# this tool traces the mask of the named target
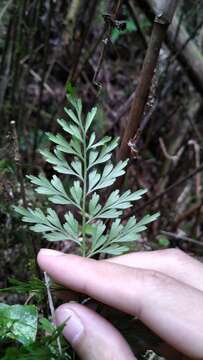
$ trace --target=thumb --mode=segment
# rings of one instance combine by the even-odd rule
[[[83,305],[70,303],[62,305],[56,310],[55,317],[55,321],[58,326],[65,322],[65,326],[63,332],[64,336],[72,346],[79,356],[81,360],[108,360],[112,359],[121,360],[136,360],[128,344],[118,331],[107,321],[92,310],[89,309]]]

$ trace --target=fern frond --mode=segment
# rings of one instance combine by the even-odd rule
[[[54,241],[71,240],[78,244],[83,256],[93,256],[99,253],[118,255],[128,251],[128,243],[137,240],[141,231],[146,230],[146,225],[157,219],[158,214],[148,215],[138,222],[132,216],[126,223],[122,223],[121,217],[124,211],[132,206],[133,202],[139,200],[147,191],[142,189],[133,193],[129,189],[120,195],[119,189],[112,192],[103,205],[98,192],[114,184],[117,178],[124,175],[128,160],[118,162],[115,166],[111,161],[112,153],[118,145],[119,139],[112,139],[107,136],[96,142],[96,135],[93,131],[89,137],[88,133],[96,116],[97,108],[93,108],[83,120],[82,113],[82,102],[72,96],[68,99],[74,109],[64,108],[70,120],[58,119],[58,122],[62,129],[68,136],[47,133],[48,138],[54,145],[53,153],[47,149],[41,150],[41,154],[57,173],[70,177],[71,184],[67,192],[59,176],[54,175],[50,181],[44,176],[28,176],[31,183],[35,185],[38,193],[48,197],[51,203],[67,206],[74,205],[82,221],[78,222],[70,211],[65,211],[63,224],[54,209],[48,208],[45,215],[41,209],[30,209],[16,208],[17,212],[21,214],[23,221],[32,224],[31,229],[36,232],[41,232],[47,240]],[[113,219],[110,229],[107,229],[104,220]]]
[[[66,222],[62,224],[55,210],[48,208],[47,211],[47,215],[45,215],[41,209],[37,208],[33,210],[29,208],[25,209],[21,207],[15,207],[15,211],[23,216],[22,220],[25,222],[35,224],[30,227],[32,231],[43,234],[44,238],[50,241],[54,241],[71,240],[80,245],[79,235],[80,237],[79,230],[79,226],[76,226],[77,221],[76,221],[71,213],[71,220],[73,224],[73,228],[70,226],[70,218],[69,213],[65,215]]]

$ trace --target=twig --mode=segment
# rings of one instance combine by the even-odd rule
[[[114,25],[114,22],[116,18],[116,16],[121,4],[121,0],[117,0],[113,11],[111,16],[110,17],[105,17],[105,22],[104,31],[104,35],[106,32],[106,37],[107,38],[103,39],[103,45],[99,59],[96,69],[93,79],[93,83],[97,85],[100,85],[97,83],[97,79],[103,62],[105,55],[107,47],[110,41],[111,32]]]
[[[1,22],[3,17],[10,6],[12,2],[12,0],[11,0],[7,1],[7,2],[4,6],[0,13],[0,24]]]
[[[134,214],[138,211],[141,210],[147,206],[160,199],[166,194],[172,190],[176,187],[183,184],[185,182],[193,177],[198,173],[202,171],[203,171],[203,163],[201,166],[193,171],[188,175],[169,186],[169,187],[160,193],[155,196],[151,199],[150,199],[142,205],[132,210],[130,214],[127,215],[123,218],[125,219]]]
[[[186,241],[193,243],[199,246],[203,247],[203,243],[200,242],[194,239],[190,238],[189,237],[176,234],[166,231],[160,231],[161,234],[171,237],[177,240]]]
[[[188,144],[193,146],[194,150],[195,160],[196,169],[197,168],[200,166],[200,145],[194,140],[190,140],[188,143]],[[197,201],[201,203],[201,175],[202,174],[198,173],[195,178],[195,188]],[[200,226],[199,222],[200,210],[202,208],[199,208],[196,213],[196,219],[194,227],[195,227],[195,233],[197,237],[200,235]]]
[[[190,208],[183,213],[179,214],[175,220],[175,223],[173,227],[175,228],[183,221],[188,218],[192,217],[194,213],[198,213],[196,212],[201,209],[202,205],[202,204],[198,202],[195,204]]]
[[[10,123],[11,127],[13,144],[14,156],[14,160],[16,164],[17,173],[17,177],[20,185],[20,190],[23,203],[23,205],[26,209],[27,206],[27,202],[26,199],[24,181],[22,167],[21,157],[19,149],[19,144],[18,137],[16,129],[16,125],[15,121],[11,121]]]
[[[80,67],[79,68],[78,73],[82,73],[81,72],[85,66],[89,61],[91,59],[97,48],[101,42],[105,34],[106,28],[105,30],[105,26],[103,29],[96,40],[95,44],[94,42],[91,48],[90,46],[90,48],[85,57]]]
[[[159,140],[160,146],[164,155],[166,158],[167,159],[173,162],[174,165],[176,165],[180,158],[183,152],[184,148],[182,146],[179,150],[176,155],[170,155],[167,150],[164,142],[162,138],[160,136]]]
[[[29,71],[31,75],[32,75],[35,80],[41,83],[43,83],[43,87],[48,91],[50,95],[54,96],[54,92],[49,85],[45,82],[43,82],[41,76],[34,71],[35,70],[30,69]],[[25,64],[24,66],[26,66]]]
[[[45,285],[47,290],[48,302],[52,319],[52,322],[55,328],[57,328],[54,322],[54,315],[55,311],[52,297],[50,289],[50,285],[49,284],[50,280],[46,272],[44,272]],[[61,354],[62,356],[62,349],[60,339],[58,335],[57,339],[57,343],[60,356]]]
[[[203,21],[201,21],[195,28],[185,41],[182,45],[180,49],[176,52],[174,56],[171,58],[170,63],[174,63],[174,62],[178,57],[184,50],[188,44],[188,43],[194,39],[198,32],[202,27],[203,23]]]
[[[200,147],[198,143],[194,140],[189,140],[188,144],[193,146],[194,147],[195,157],[195,162],[196,168],[199,168],[200,164]],[[198,201],[200,201],[201,197],[201,175],[198,173],[197,172],[196,179],[196,196]]]
[[[197,138],[200,144],[202,141],[202,137],[199,131],[197,126],[192,117],[188,114],[186,114],[186,117],[188,121],[193,129]]]

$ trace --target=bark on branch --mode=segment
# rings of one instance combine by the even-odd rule
[[[203,94],[203,58],[201,53],[196,45],[188,33],[185,29],[183,25],[180,26],[177,36],[176,35],[178,27],[179,22],[177,16],[174,16],[173,20],[171,24],[168,29],[166,37],[166,42],[170,49],[175,53],[177,58],[186,70],[189,77],[197,91]],[[154,16],[158,14],[158,8],[155,3],[161,3],[166,1],[164,0],[143,0],[136,3],[142,8],[150,19],[153,20]],[[170,4],[170,0],[168,1]]]
[[[155,15],[157,20],[159,19],[160,22],[164,24],[170,24],[173,18],[174,13],[177,6],[178,1],[176,0],[151,0],[152,6],[154,10]]]
[[[118,153],[118,160],[122,160],[129,156],[130,150],[130,146],[133,147],[133,143],[136,138],[144,110],[148,97],[154,73],[158,60],[160,49],[166,34],[169,23],[172,18],[178,0],[163,0],[157,3],[157,13],[155,18],[150,41],[145,58],[141,72],[140,77],[135,93],[129,117],[128,123],[125,130],[122,140],[121,146]],[[122,186],[124,179],[122,176],[116,184],[117,188]]]

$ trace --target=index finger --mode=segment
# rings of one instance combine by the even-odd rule
[[[130,314],[135,315],[158,335],[175,348],[188,356],[201,359],[203,354],[203,333],[202,329],[203,317],[203,295],[200,291],[175,280],[158,272],[147,270],[133,268],[108,262],[104,262],[83,258],[73,255],[65,255],[57,252],[44,250],[38,254],[38,260],[40,267],[58,282],[73,290],[87,294],[97,300],[111,306]]]

